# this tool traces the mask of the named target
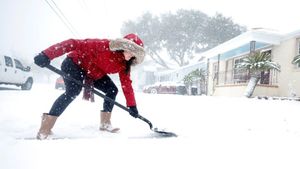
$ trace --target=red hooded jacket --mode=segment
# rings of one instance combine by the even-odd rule
[[[67,57],[69,57],[87,73],[87,76],[95,80],[99,79],[107,74],[119,73],[119,76],[123,92],[126,98],[127,106],[135,106],[136,104],[134,93],[132,86],[132,82],[130,78],[130,73],[125,73],[126,66],[125,63],[125,59],[123,53],[112,51],[109,48],[109,39],[90,39],[80,40],[70,39],[59,43],[58,43],[48,48],[43,51],[49,58],[51,60],[64,54],[68,53]]]

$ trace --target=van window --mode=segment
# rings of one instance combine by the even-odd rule
[[[17,69],[24,70],[24,68],[20,61],[16,59],[14,59],[15,64]]]
[[[5,63],[7,67],[13,67],[13,62],[11,58],[7,56],[4,56],[5,60]]]

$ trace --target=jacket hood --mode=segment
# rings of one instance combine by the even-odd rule
[[[130,51],[136,58],[134,63],[132,64],[134,65],[142,63],[145,57],[145,54],[144,45],[142,41],[137,35],[133,34],[129,34],[120,39],[110,40],[109,47],[111,51],[115,51],[120,50]]]

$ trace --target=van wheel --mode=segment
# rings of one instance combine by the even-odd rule
[[[24,90],[30,90],[32,87],[33,82],[32,78],[31,78],[27,79],[27,81],[23,84],[21,85],[21,89]]]

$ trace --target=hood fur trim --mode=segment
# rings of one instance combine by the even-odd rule
[[[134,65],[142,63],[145,57],[145,51],[143,47],[130,40],[123,38],[125,39],[122,39],[110,40],[109,47],[111,51],[123,50],[131,52],[136,58],[134,64]]]

